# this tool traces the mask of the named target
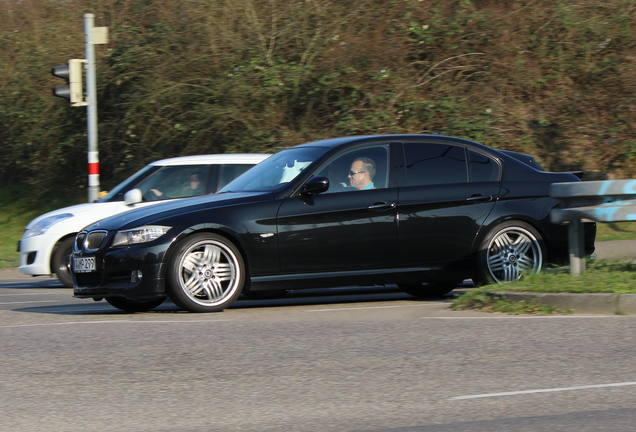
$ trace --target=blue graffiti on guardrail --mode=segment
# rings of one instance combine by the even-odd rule
[[[597,194],[602,196],[603,195],[611,194],[615,195],[620,194],[636,194],[636,180],[631,180],[627,181],[623,180],[610,180],[606,181],[603,181],[601,185]]]
[[[603,181],[598,191],[598,196],[604,196],[603,203],[594,210],[598,221],[608,222],[629,221],[636,221],[636,213],[632,213],[636,210],[636,201],[632,199],[624,199],[625,197],[615,195],[636,195],[636,180],[625,181],[623,180],[615,180],[611,181]],[[618,210],[626,210],[624,213]],[[605,196],[611,193],[612,196]],[[625,208],[631,206],[634,208]]]

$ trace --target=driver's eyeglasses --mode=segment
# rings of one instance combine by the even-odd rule
[[[359,173],[364,173],[367,171],[357,171],[359,172],[353,171],[349,171],[349,176],[350,176],[354,177],[353,176]]]

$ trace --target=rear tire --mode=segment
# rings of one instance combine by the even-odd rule
[[[70,236],[58,244],[54,249],[51,261],[52,268],[58,279],[65,287],[73,287],[74,283],[68,268],[68,259],[72,252],[72,249],[75,238]]]
[[[536,273],[540,271],[547,256],[544,240],[537,230],[527,223],[520,221],[506,221],[495,226],[484,239],[479,250],[477,275],[475,281],[476,285],[508,282],[517,280],[525,274]]]
[[[200,233],[186,238],[177,245],[169,264],[168,283],[168,293],[173,302],[182,309],[192,312],[216,312],[221,311],[230,306],[240,295],[246,281],[246,270],[243,258],[237,247],[225,237],[210,233]]]
[[[111,297],[105,299],[109,304],[118,309],[129,312],[145,312],[153,309],[157,307],[163,303],[166,298],[150,299],[149,300],[143,299],[131,299],[120,297]]]

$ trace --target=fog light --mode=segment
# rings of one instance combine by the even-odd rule
[[[143,275],[141,270],[133,270],[131,274],[131,283],[135,283],[139,281],[143,278]]]

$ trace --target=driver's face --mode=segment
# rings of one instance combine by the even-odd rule
[[[368,184],[368,173],[363,171],[362,167],[363,163],[362,161],[354,161],[351,166],[349,175],[348,176],[351,187],[361,190],[365,188]]]
[[[193,190],[197,189],[199,187],[200,183],[199,176],[195,174],[196,175],[192,175],[190,181],[190,188]]]

